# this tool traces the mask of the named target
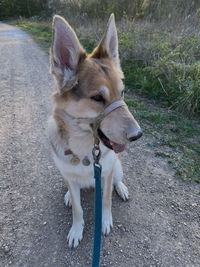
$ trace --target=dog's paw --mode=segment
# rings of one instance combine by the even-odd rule
[[[108,235],[110,233],[111,229],[113,226],[112,215],[111,211],[106,211],[108,210],[104,211],[103,209],[102,218],[102,232],[104,235]]]
[[[85,224],[82,223],[73,225],[72,226],[68,234],[67,238],[68,244],[70,248],[74,247],[75,248],[80,244],[78,243],[82,240],[83,234],[83,229],[84,225]]]
[[[124,183],[120,181],[121,182],[118,182],[115,186],[115,188],[118,194],[122,199],[122,200],[127,201],[129,196],[128,189]]]
[[[72,205],[71,201],[71,197],[69,192],[68,190],[64,197],[64,201],[65,205],[71,207]]]

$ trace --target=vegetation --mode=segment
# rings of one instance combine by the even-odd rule
[[[146,19],[156,21],[162,21],[171,18],[178,20],[189,16],[194,17],[194,16],[199,17],[200,0],[189,1],[185,0],[137,0],[117,0],[113,1],[107,0],[19,0],[1,0],[0,7],[0,18],[4,18],[14,16],[22,16],[29,17],[35,15],[46,15],[54,13],[58,13],[70,17],[74,16],[91,18],[94,19],[100,18],[104,19],[113,12],[119,21],[125,14],[130,20],[135,18],[138,19]]]
[[[1,0],[0,3],[0,19],[5,19],[11,17],[17,17],[21,16],[25,17],[29,17],[40,14],[48,14],[48,11],[50,11],[48,7],[48,1],[44,0]]]
[[[132,93],[126,100],[136,117],[141,121],[146,133],[152,136],[152,142],[148,144],[155,149],[157,156],[166,158],[176,171],[176,175],[184,180],[200,182],[200,130],[198,122],[200,111],[200,30],[199,26],[200,14],[200,0],[193,1],[179,0],[119,0],[114,1],[104,0],[87,0],[53,1],[33,1],[44,5],[36,15],[28,20],[21,18],[13,22],[28,32],[48,51],[51,41],[51,16],[46,15],[56,13],[64,16],[74,28],[84,47],[90,52],[99,41],[110,13],[114,12],[117,20],[121,61],[126,78],[125,82],[129,93],[133,92],[137,94],[137,101],[132,100]],[[146,96],[157,104],[158,108],[153,107],[146,101],[139,99]],[[168,107],[168,112],[163,111],[160,105]],[[184,112],[184,116],[179,114]]]
[[[182,33],[176,36],[176,33],[169,31],[154,30],[153,32],[148,32],[145,37],[141,31],[133,36],[123,37],[120,42],[124,50],[128,56],[126,61],[125,59],[127,76],[130,82],[135,85],[135,89],[141,93],[145,93],[150,97],[156,99],[160,99],[171,107],[176,108],[180,111],[189,114],[200,114],[200,62],[199,60],[200,52],[199,48],[200,42],[199,34],[194,32],[188,33]],[[127,51],[125,44],[129,46]],[[131,62],[128,58],[132,58]]]
[[[166,111],[159,107],[155,107],[143,100],[136,98],[138,100],[133,100],[133,98],[129,96],[129,98],[126,98],[126,102],[129,106],[134,116],[141,124],[145,133],[151,137],[151,141],[147,144],[155,150],[155,155],[163,158],[167,159],[168,163],[174,168],[176,177],[180,178],[185,181],[194,181],[200,184],[200,127],[196,125],[193,121],[185,118],[176,112],[171,111],[171,112],[166,113]]]

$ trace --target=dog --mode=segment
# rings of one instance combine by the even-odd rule
[[[102,203],[102,230],[103,234],[108,235],[113,227],[111,208],[112,191],[114,186],[119,196],[125,201],[128,200],[128,189],[122,181],[123,175],[122,167],[118,157],[118,153],[123,151],[127,143],[139,139],[142,135],[141,129],[137,122],[129,111],[127,106],[124,101],[124,86],[123,82],[124,76],[120,64],[118,49],[118,39],[114,15],[112,14],[109,19],[107,26],[99,45],[95,48],[91,54],[87,54],[81,45],[74,31],[64,18],[55,14],[53,21],[53,38],[51,50],[51,72],[55,79],[56,83],[56,87],[52,96],[54,103],[53,113],[49,120],[48,127],[48,133],[54,161],[63,177],[68,189],[64,199],[66,205],[72,206],[73,223],[67,237],[69,247],[77,247],[82,238],[84,225],[83,212],[80,201],[80,189],[94,186],[94,175],[92,151],[94,144],[94,132],[93,125],[84,122],[84,120],[77,120],[77,118],[95,118],[112,103],[119,100],[123,105],[110,112],[103,118],[97,131],[100,141],[101,157],[100,162],[102,166],[102,186],[103,190]]]

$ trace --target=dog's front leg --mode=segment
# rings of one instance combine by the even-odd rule
[[[103,234],[108,235],[110,232],[112,226],[113,228],[112,215],[111,209],[112,201],[112,187],[113,181],[114,165],[109,176],[108,177],[104,177],[103,182],[103,190],[102,215],[102,230]]]
[[[71,197],[72,209],[73,221],[72,226],[68,234],[67,238],[69,246],[70,247],[77,247],[80,241],[82,240],[84,223],[83,216],[83,212],[80,201],[80,186],[77,184],[73,182],[69,182],[65,180],[66,183]]]

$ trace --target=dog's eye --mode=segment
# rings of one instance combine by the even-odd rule
[[[102,95],[98,94],[96,95],[91,97],[91,99],[97,102],[100,102],[105,103],[105,100]]]
[[[122,98],[124,98],[124,90],[122,90],[121,95]]]

